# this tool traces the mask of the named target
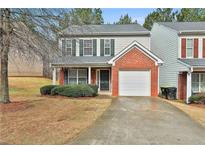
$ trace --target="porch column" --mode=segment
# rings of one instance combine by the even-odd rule
[[[91,67],[89,65],[88,70],[88,84],[91,84]]]
[[[192,94],[192,73],[191,72],[187,72],[187,90],[186,94],[187,92],[186,99],[186,103],[190,103],[188,101],[189,98]]]
[[[52,83],[54,85],[56,85],[56,68],[53,68]]]

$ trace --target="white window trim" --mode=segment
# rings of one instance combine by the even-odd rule
[[[202,92],[201,89],[201,82],[202,84],[201,79],[201,75],[204,74],[205,76],[205,73],[192,73],[195,74],[199,74],[199,82],[195,82],[198,83],[199,83],[199,91],[193,91],[191,92],[197,93],[201,93]],[[193,78],[192,79],[193,81]],[[193,83],[193,82],[192,81],[192,83]]]
[[[67,48],[70,48],[71,50],[71,54],[67,56],[72,56],[72,39],[65,39],[66,43],[65,50],[66,48],[66,53],[68,53]],[[71,47],[66,46],[68,45],[67,42],[70,41],[71,43]]]
[[[194,58],[194,38],[186,38],[186,58]],[[189,47],[189,49],[193,49],[192,50],[192,56],[190,57],[187,56],[187,47],[188,49],[187,45],[187,40],[192,40],[192,46],[193,44],[192,48]]]
[[[69,79],[69,70],[73,70],[71,69],[76,70],[77,70],[76,78],[77,78],[76,84],[79,84],[79,70],[86,70],[87,71],[86,67],[85,69],[83,68],[77,69],[79,68],[71,68],[69,69],[68,70],[68,83],[66,84],[70,84]],[[88,73],[86,79],[86,84],[88,84]]]
[[[104,56],[110,56],[111,54],[111,39],[104,39]],[[105,47],[106,49],[105,44],[105,40],[109,40],[109,44],[110,54],[105,54]]]
[[[91,39],[84,39],[83,42],[83,56],[93,56],[93,40]],[[86,40],[91,40],[92,46],[91,44],[92,54],[90,55],[85,55],[84,53],[85,45],[84,45]]]

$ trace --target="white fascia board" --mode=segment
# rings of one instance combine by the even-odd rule
[[[191,68],[191,66],[179,60],[177,60],[178,62],[185,66],[189,68]]]

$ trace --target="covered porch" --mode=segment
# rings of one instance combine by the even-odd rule
[[[178,98],[184,100],[188,103],[189,103],[189,97],[195,94],[201,93],[205,93],[205,59],[179,59],[179,62],[183,64],[183,65],[187,67],[187,70],[185,71],[180,71],[178,75]]]
[[[53,85],[57,85],[56,77],[57,68],[59,71],[59,83],[60,85],[73,84],[91,84],[98,85],[99,89],[99,93],[100,92],[103,94],[111,94],[111,67],[92,67],[94,66],[82,67],[77,66],[75,67],[54,67],[53,70]]]
[[[201,93],[205,93],[205,68],[193,68],[193,70],[189,72],[180,72],[178,78],[178,98],[184,100],[188,103],[189,97],[195,94]]]
[[[111,82],[111,76],[112,72],[111,65],[107,62],[113,57],[109,56],[70,56],[68,57],[62,57],[55,59],[55,61],[51,63],[51,66],[53,70],[53,85],[57,84],[56,83],[57,76],[56,75],[58,71],[59,73],[59,83],[60,85],[73,84],[91,84],[98,85],[99,91],[99,92],[103,91],[111,94],[112,85]]]

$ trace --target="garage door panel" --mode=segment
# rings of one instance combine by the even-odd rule
[[[119,95],[124,96],[150,96],[150,71],[119,71]]]

